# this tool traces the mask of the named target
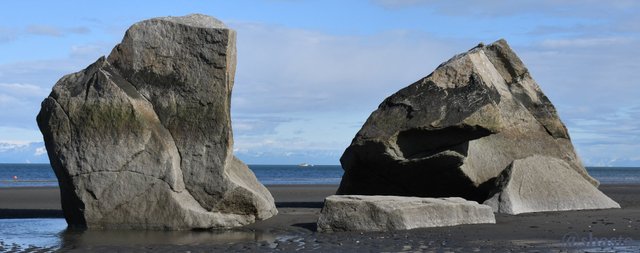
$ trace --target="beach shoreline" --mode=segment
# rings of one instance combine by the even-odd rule
[[[586,238],[607,239],[612,245],[607,247],[637,247],[640,251],[640,184],[600,185],[602,191],[621,205],[621,209],[592,210],[532,213],[513,215],[496,214],[497,224],[484,224],[385,232],[366,232],[317,233],[315,224],[325,197],[333,194],[339,185],[267,185],[275,200],[280,213],[275,217],[240,228],[217,232],[216,236],[193,239],[196,232],[180,232],[181,237],[174,233],[170,238],[184,238],[179,242],[170,239],[154,240],[150,238],[167,236],[161,233],[142,239],[135,239],[139,232],[128,232],[134,242],[126,243],[106,240],[103,232],[66,233],[62,248],[71,247],[75,250],[110,251],[116,250],[151,251],[212,251],[269,251],[280,250],[285,251],[302,250],[339,252],[356,251],[416,251],[441,249],[469,251],[496,249],[523,251],[530,249],[562,249],[569,251],[593,246],[575,244]],[[58,187],[21,187],[17,188],[0,188],[0,219],[33,218],[61,218]],[[623,245],[613,245],[615,239],[620,238]],[[135,240],[143,240],[146,244],[136,244]]]

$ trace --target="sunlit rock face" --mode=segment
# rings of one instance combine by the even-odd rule
[[[420,228],[451,226],[465,224],[495,223],[495,217],[491,207],[457,197],[445,198],[427,198],[392,196],[335,195],[326,198],[317,223],[318,232],[357,231],[382,231],[405,230]]]
[[[197,15],[156,18],[137,23],[129,28],[120,44],[116,46],[108,57],[99,59],[82,71],[67,75],[58,81],[50,95],[43,102],[37,121],[43,134],[51,163],[59,180],[65,217],[71,226],[98,228],[188,229],[197,228],[219,228],[240,226],[271,217],[277,213],[272,196],[247,167],[232,154],[233,144],[230,116],[230,101],[236,66],[236,33],[212,17]]]
[[[534,156],[558,160],[562,165],[553,166],[544,173],[570,169],[575,174],[567,184],[584,181],[597,192],[598,182],[588,175],[573,147],[566,128],[560,119],[554,107],[531,76],[526,67],[503,39],[488,45],[480,45],[441,64],[434,72],[385,99],[367,120],[340,159],[345,172],[337,194],[394,195],[428,197],[461,197],[482,203],[502,189],[509,189],[495,183],[498,176],[516,160]],[[588,208],[604,208],[615,207],[606,201]],[[561,210],[582,209],[587,207],[567,205]],[[520,197],[525,200],[540,197],[531,195]],[[536,207],[531,205],[526,211],[540,211]],[[553,185],[547,185],[548,191],[554,191]],[[534,162],[526,159],[520,162]]]

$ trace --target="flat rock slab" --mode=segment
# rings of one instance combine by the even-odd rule
[[[563,160],[556,158],[536,155],[522,159],[515,160],[509,167],[502,172],[496,181],[496,189],[494,193],[484,204],[491,206],[495,212],[511,214],[516,214],[533,212],[595,209],[620,208],[620,205],[608,197],[587,181],[583,180],[581,175],[575,171]]]
[[[337,195],[333,195],[326,198],[318,222],[318,231],[323,232],[346,231],[380,231],[403,230],[419,228],[451,226],[465,224],[495,223],[495,217],[491,207],[457,197],[445,198],[427,198],[392,196]]]

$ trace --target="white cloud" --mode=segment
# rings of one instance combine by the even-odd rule
[[[541,46],[554,49],[558,48],[575,47],[590,47],[613,46],[617,46],[622,44],[626,44],[632,42],[631,38],[621,37],[606,37],[604,38],[580,38],[558,39],[548,39],[541,42]]]
[[[442,39],[412,31],[390,31],[374,35],[348,36],[331,35],[317,32],[253,24],[232,24],[238,31],[239,64],[232,109],[236,114],[248,117],[234,123],[237,153],[258,157],[300,154],[311,150],[316,153],[333,154],[335,162],[362,123],[383,99],[399,89],[428,74],[439,64],[455,54],[463,52],[477,43]],[[615,121],[614,126],[587,125],[584,120],[599,114],[609,118],[597,120],[608,121],[617,112],[617,108],[633,106],[640,94],[636,80],[640,80],[640,63],[628,55],[640,55],[639,43],[631,36],[591,36],[593,26],[574,26],[584,30],[554,38],[533,39],[527,44],[511,44],[525,62],[546,93],[553,101],[571,132],[574,142],[586,164],[600,164],[602,160],[614,161],[615,155],[605,147],[630,157],[639,155],[625,143],[605,143],[604,140],[622,140],[636,134],[631,127],[640,122],[640,117],[626,121]],[[256,121],[252,118],[265,113],[278,116],[303,114],[312,115],[326,122],[313,121],[307,125],[322,125],[310,131],[306,130],[299,134],[293,125],[305,128],[304,123],[274,122],[267,118]],[[333,131],[328,130],[339,125],[336,119],[326,115],[351,117],[351,127]],[[334,138],[331,133],[341,133]]]
[[[48,156],[44,155],[46,151],[43,146],[43,142],[6,142],[0,141],[0,163],[22,163],[27,162],[48,163]]]
[[[232,23],[233,27],[238,30],[238,67],[232,109],[242,113],[269,113],[362,110],[369,110],[376,107],[383,98],[427,74],[440,63],[467,46],[456,48],[456,44],[420,32],[390,31],[371,35],[353,36],[331,35],[319,32],[256,24]]]
[[[46,148],[44,146],[42,147],[36,148],[34,155],[36,156],[40,156],[46,154],[47,154]]]
[[[437,1],[431,0],[372,0],[373,3],[382,6],[386,8],[402,8],[411,7],[429,4],[430,3],[437,3]]]
[[[518,1],[498,0],[475,1],[469,0],[447,1],[425,0],[371,0],[371,2],[384,8],[393,10],[414,8],[421,7],[427,8],[438,14],[458,16],[493,17],[512,16],[536,13],[548,16],[557,16],[561,17],[574,16],[609,17],[613,14],[618,14],[623,11],[640,6],[639,1],[629,0],[614,0],[610,1],[590,0],[522,0]]]
[[[238,69],[232,102],[233,127],[236,138],[236,152],[258,156],[277,155],[283,156],[316,155],[333,156],[333,162],[337,159],[367,116],[387,96],[429,73],[443,61],[474,46],[483,35],[470,33],[462,27],[450,26],[456,33],[453,38],[444,38],[420,31],[390,30],[358,35],[330,34],[312,30],[296,29],[273,25],[237,22],[229,24],[238,31]],[[639,116],[617,117],[621,108],[632,107],[639,96],[640,62],[636,61],[640,53],[637,33],[640,29],[634,11],[611,13],[617,10],[638,6],[640,2],[626,1],[487,1],[480,3],[468,1],[400,0],[378,0],[373,2],[385,8],[401,11],[425,7],[425,15],[451,16],[471,19],[522,15],[514,25],[529,28],[491,27],[486,29],[498,29],[511,43],[557,108],[571,132],[577,147],[587,163],[622,159],[618,155],[638,158],[637,147],[629,142],[636,133],[633,128],[640,120]],[[7,133],[0,128],[0,140],[41,139],[35,127],[35,117],[41,101],[53,85],[62,75],[81,70],[115,45],[116,41],[103,44],[93,43],[70,46],[69,58],[0,64],[0,107],[0,126],[28,129],[19,135]],[[91,32],[83,28],[39,27],[40,35],[59,36]],[[532,14],[563,19],[559,23],[526,20]],[[0,29],[0,42],[16,39],[16,30]],[[119,25],[114,35],[119,38],[126,27]],[[594,124],[590,119],[608,122],[612,124]],[[441,24],[424,24],[426,30]],[[19,35],[24,36],[26,32],[22,28]]]
[[[30,25],[26,27],[25,31],[27,34],[43,36],[60,37],[65,36],[71,34],[86,34],[90,32],[90,29],[86,27],[77,27],[63,28],[49,25],[36,24]]]
[[[66,74],[78,71],[85,68],[88,65],[99,58],[101,56],[95,56],[88,59],[71,58],[61,59],[49,59],[26,61],[15,62],[0,64],[0,76],[3,76],[3,83],[17,83],[38,84],[38,86],[47,87],[47,89],[53,86],[57,80]]]
[[[532,42],[532,46],[524,47],[520,55],[528,66],[534,76],[554,104],[570,132],[574,144],[585,164],[598,166],[639,165],[629,158],[640,156],[640,103],[637,98],[640,97],[640,72],[634,70],[640,69],[640,63],[636,59],[640,54],[640,40],[638,34],[612,34],[608,36],[597,35],[599,27],[587,26],[581,31],[576,31],[575,35],[564,36]]]
[[[4,64],[0,64],[0,76],[2,76],[0,83],[0,126],[24,128],[35,128],[35,117],[40,109],[40,105],[44,98],[48,96],[53,85],[64,75],[81,70],[91,63],[96,60],[99,56],[87,56],[85,57],[72,57],[60,59],[39,60],[18,62],[13,62]],[[0,132],[0,138],[4,134]]]
[[[268,164],[281,163],[295,164],[303,162],[310,162],[316,164],[339,164],[338,159],[344,150],[341,144],[326,142],[315,142],[302,138],[272,137],[240,137],[235,139],[236,143],[234,153],[247,163],[254,164]]]
[[[23,149],[27,147],[28,147],[29,143],[30,142],[22,141],[0,141],[0,153],[19,149]]]
[[[6,126],[0,125],[0,143],[3,143],[7,145],[18,145],[16,146],[26,145],[33,142],[42,142],[42,136],[39,130],[29,127],[22,127]],[[33,125],[35,125],[35,120]]]
[[[26,32],[30,34],[38,35],[49,36],[59,37],[63,35],[63,33],[59,28],[47,25],[31,25],[26,28]]]
[[[16,138],[25,137],[23,129],[35,127],[35,117],[40,108],[40,103],[48,94],[50,90],[32,84],[12,83],[0,83],[0,140],[8,140],[5,138],[12,138],[12,140],[21,140]],[[6,130],[6,127],[11,128]],[[34,140],[32,138],[28,140]]]
[[[94,43],[90,44],[76,45],[71,46],[70,57],[74,58],[89,59],[95,58],[104,55],[108,55],[112,49],[115,45],[107,43]]]
[[[232,119],[233,130],[236,135],[263,135],[272,134],[276,133],[276,129],[279,125],[283,123],[292,121],[294,119],[277,116],[256,115],[250,116],[243,116],[245,115],[238,116],[234,115]]]
[[[49,90],[36,85],[29,84],[13,83],[0,83],[0,94],[8,94],[16,96],[25,97],[35,97],[42,98],[46,97],[49,92]]]
[[[8,28],[4,27],[0,27],[0,43],[4,43],[12,41],[17,37],[17,34],[15,30]]]

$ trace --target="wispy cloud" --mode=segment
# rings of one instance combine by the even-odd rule
[[[0,27],[0,43],[4,43],[12,41],[17,37],[17,32],[12,29],[5,27]]]
[[[83,26],[75,27],[65,28],[47,25],[37,24],[33,24],[35,25],[30,25],[26,27],[25,31],[27,34],[45,36],[60,37],[65,36],[71,34],[86,34],[90,32],[90,29],[87,27],[81,27]]]
[[[257,136],[255,135],[262,136],[276,133],[276,128],[283,123],[290,122],[294,119],[278,116],[252,115],[254,116],[234,116],[232,121],[234,134],[237,136]]]
[[[639,1],[627,0],[601,1],[597,0],[565,0],[561,1],[553,0],[523,0],[519,1],[497,0],[475,1],[470,0],[450,1],[422,0],[371,0],[372,3],[387,9],[401,9],[423,7],[430,9],[440,14],[455,16],[468,16],[470,15],[479,17],[513,16],[525,14],[540,14],[552,16],[576,16],[607,17],[613,12],[619,12],[640,6]]]
[[[239,65],[232,107],[234,111],[251,117],[265,113],[274,113],[280,116],[299,113],[320,114],[327,112],[349,114],[350,110],[359,113],[350,115],[353,122],[362,122],[380,101],[394,92],[429,73],[441,62],[455,54],[468,49],[471,44],[460,45],[460,40],[446,40],[431,36],[422,36],[420,32],[390,31],[380,34],[356,36],[338,36],[305,30],[242,23],[233,25],[239,32]],[[628,55],[640,55],[640,48],[635,37],[621,34],[610,36],[595,36],[594,26],[584,25],[558,31],[559,36],[533,39],[528,43],[512,44],[558,109],[570,129],[577,148],[588,164],[602,164],[601,160],[621,161],[621,158],[600,150],[604,147],[619,151],[632,144],[625,142],[606,142],[638,134],[633,127],[640,119],[612,120],[620,106],[632,106],[640,95],[636,80],[640,80],[640,63]],[[297,154],[315,146],[326,147],[321,153],[334,153],[336,161],[352,136],[341,137],[347,141],[326,140],[326,142],[311,140],[295,142],[292,132],[276,131],[284,126],[297,125],[290,122],[280,122],[265,118],[266,122],[244,119],[235,123],[238,152],[255,156]],[[591,125],[584,123],[594,115],[604,116],[595,120],[615,123],[611,125]],[[629,157],[640,156],[634,149],[626,149],[625,155]],[[340,130],[356,132],[360,125],[352,123],[351,127]],[[331,127],[335,119],[327,122],[326,128]],[[250,136],[251,131],[262,134]]]
[[[69,54],[71,58],[86,59],[91,59],[103,55],[107,55],[110,51],[115,45],[108,43],[100,42],[88,44],[79,45],[75,45],[71,46],[70,54]]]
[[[46,148],[43,146],[41,147],[36,148],[34,154],[35,156],[39,156],[47,154]]]
[[[43,145],[42,141],[36,142],[10,142],[0,141],[0,161],[4,163],[31,163],[29,162],[45,163],[49,162],[48,157],[44,154],[46,154],[46,150]]]
[[[396,30],[367,35],[335,35],[312,30],[293,29],[279,26],[251,23],[230,23],[238,32],[238,67],[232,102],[232,111],[236,153],[249,162],[268,162],[264,159],[300,159],[304,156],[313,161],[307,162],[336,164],[343,151],[368,115],[387,96],[426,75],[441,62],[460,50],[467,50],[468,44],[457,48],[458,44],[422,33]]]
[[[29,142],[11,141],[2,141],[4,142],[0,142],[0,153],[18,149],[22,149],[26,148],[29,144]]]
[[[11,42],[26,36],[42,36],[58,38],[63,37],[70,35],[78,35],[89,34],[92,30],[88,27],[83,26],[71,27],[60,27],[48,25],[37,24],[33,24],[25,27],[16,27],[12,28],[6,27],[0,27],[0,43],[6,43]]]
[[[0,94],[17,96],[22,97],[34,97],[43,98],[49,93],[49,89],[46,89],[39,86],[30,84],[12,83],[0,83]]]
[[[419,32],[391,31],[371,35],[353,36],[333,35],[314,31],[288,28],[250,23],[232,23],[233,27],[238,30],[238,69],[234,93],[233,108],[239,112],[270,113],[327,111],[363,110],[376,107],[385,96],[422,77],[458,50],[466,47]]]
[[[338,164],[339,162],[337,158],[341,155],[343,151],[341,143],[321,142],[314,142],[304,138],[276,137],[267,138],[255,136],[253,137],[242,137],[236,138],[236,143],[234,153],[244,160],[249,163],[273,163],[296,163],[309,162],[317,164]]]
[[[8,83],[0,83],[0,120],[0,127],[17,127],[21,128],[31,126],[33,126],[35,116],[39,108],[39,103],[49,92],[49,90],[32,84]],[[4,138],[17,138],[21,135],[14,136],[6,129],[0,131],[0,142]],[[12,139],[16,141],[20,139]]]
[[[541,42],[541,46],[549,48],[560,48],[573,47],[571,48],[580,47],[590,47],[613,46],[617,46],[621,44],[629,43],[633,41],[632,39],[625,37],[605,37],[601,38],[581,38],[559,39],[551,39],[545,40]]]
[[[6,126],[5,127],[3,123],[0,127],[0,142],[8,145],[21,146],[26,145],[30,143],[42,141],[42,136],[39,130],[32,124],[23,127],[17,126]]]
[[[370,0],[376,13],[361,13],[385,20],[385,25],[376,23],[374,28],[355,22],[332,33],[333,29],[313,24],[288,24],[286,19],[275,21],[266,18],[253,22],[230,22],[230,26],[238,31],[238,67],[232,102],[233,126],[237,153],[247,157],[260,157],[265,162],[268,156],[290,160],[313,156],[335,163],[365,119],[385,97],[431,72],[438,64],[484,40],[489,43],[498,37],[505,37],[521,57],[545,92],[553,101],[571,133],[577,148],[587,164],[610,164],[640,156],[634,137],[639,135],[636,127],[640,119],[632,108],[638,107],[640,68],[640,21],[637,12],[640,2],[628,0],[611,1],[545,0],[505,1]],[[0,127],[11,127],[15,130],[0,129],[0,141],[22,135],[39,138],[34,119],[42,99],[62,75],[81,70],[100,56],[108,53],[121,37],[127,26],[140,17],[132,15],[124,19],[85,20],[76,27],[75,23],[10,27],[0,27],[0,42],[12,43],[26,37],[39,40],[46,44],[52,41],[67,43],[69,37],[77,35],[113,36],[114,40],[103,43],[92,41],[76,41],[64,45],[65,52],[56,59],[17,61],[0,64]]]

